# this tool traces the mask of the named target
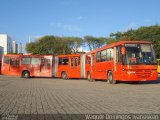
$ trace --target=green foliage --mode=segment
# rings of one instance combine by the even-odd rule
[[[107,38],[102,37],[96,38],[98,37],[89,36],[85,36],[84,39],[85,44],[86,43],[90,50],[95,50],[93,49],[99,48],[106,44]]]
[[[39,39],[35,42],[28,43],[26,47],[26,51],[30,53],[37,54],[52,54],[56,55],[61,54],[66,54],[77,53],[79,49],[79,48],[82,44],[82,39],[77,37],[66,37],[50,36],[45,36]]]
[[[66,41],[67,46],[70,48],[72,54],[73,53],[78,53],[79,52],[79,48],[83,45],[83,39],[78,37],[63,37],[62,39]]]
[[[110,37],[117,40],[135,40],[139,41],[140,40],[151,41],[153,43],[156,54],[156,57],[159,58],[160,58],[160,27],[159,25],[155,25],[153,26],[145,27],[141,27],[135,30],[131,29],[125,32],[121,32],[113,33],[110,34]]]

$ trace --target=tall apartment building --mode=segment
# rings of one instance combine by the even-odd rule
[[[13,44],[11,38],[6,34],[0,34],[0,61],[1,59],[3,54],[5,54],[13,52]]]
[[[13,49],[13,53],[18,53],[18,44],[16,44],[16,41],[13,41],[12,44]]]

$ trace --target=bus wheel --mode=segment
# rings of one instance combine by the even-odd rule
[[[30,73],[28,71],[24,71],[22,74],[22,78],[30,78]]]
[[[111,84],[116,84],[117,81],[115,81],[113,75],[111,71],[109,71],[108,74],[108,82]]]
[[[62,79],[65,79],[66,81],[67,77],[67,73],[66,72],[62,72]]]

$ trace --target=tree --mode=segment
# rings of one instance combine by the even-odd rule
[[[137,41],[141,40],[150,41],[153,43],[156,54],[156,57],[159,58],[160,58],[160,26],[158,25],[153,25],[155,26],[141,27],[135,30],[131,29],[125,32],[121,32],[113,33],[110,34],[110,37],[115,39],[118,40],[139,40]]]
[[[34,42],[28,43],[26,47],[26,51],[30,53],[37,54],[52,54],[56,55],[61,54],[68,54],[75,53],[79,52],[79,48],[82,46],[83,42],[82,38],[74,37],[67,37],[51,36],[45,36],[41,38],[40,38]]]
[[[83,39],[78,37],[63,37],[62,39],[64,39],[64,42],[65,40],[67,44],[71,51],[71,53],[76,53],[81,52],[79,50],[81,46],[82,48],[83,43]]]
[[[65,41],[59,37],[51,36],[45,36],[41,38],[40,38],[34,42],[30,43],[27,44],[26,49],[27,52],[35,54],[56,54],[54,55],[61,54],[65,54],[70,53],[70,50],[67,45]]]
[[[96,38],[98,37],[89,36],[85,36],[84,39],[85,43],[86,43],[90,50],[95,50],[93,49],[99,48],[106,44],[106,42],[107,38],[102,37]]]

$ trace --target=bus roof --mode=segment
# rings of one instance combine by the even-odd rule
[[[117,46],[122,44],[131,43],[135,44],[134,43],[136,44],[137,43],[141,44],[139,43],[144,44],[150,44],[153,42],[145,41],[121,41],[113,43],[112,43],[104,46],[100,48],[93,50],[89,52],[86,53],[88,54],[93,53],[97,51],[98,51],[112,47]]]
[[[57,55],[57,57],[77,57],[83,55],[81,54],[70,54],[66,55]]]
[[[17,56],[18,57],[23,56],[27,56],[31,57],[31,56],[35,57],[38,56],[36,57],[43,56],[54,56],[52,55],[39,55],[35,54],[37,55],[33,54],[3,54],[3,56]]]

